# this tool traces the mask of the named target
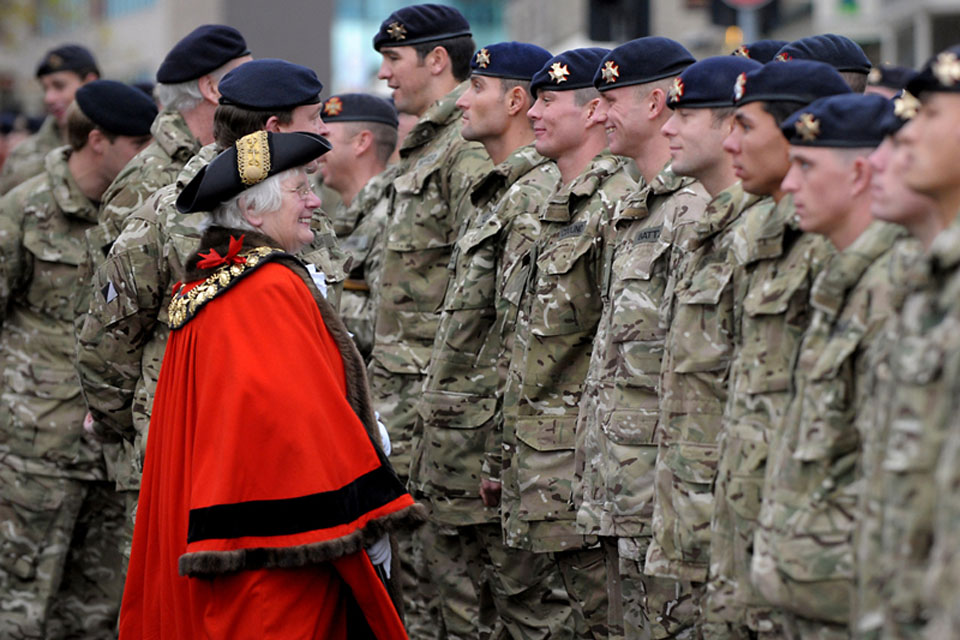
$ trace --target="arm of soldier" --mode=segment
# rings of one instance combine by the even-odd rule
[[[136,387],[141,375],[141,361],[144,347],[153,335],[164,294],[158,283],[167,281],[161,238],[155,221],[132,216],[128,221],[105,261],[92,276],[90,309],[78,335],[77,367],[85,398],[96,423],[95,429],[102,434],[107,429],[131,440],[134,434],[131,407]]]
[[[457,228],[472,212],[474,208],[470,195],[476,182],[490,171],[492,164],[487,153],[481,144],[473,142],[460,144],[443,168],[444,191],[447,197],[448,204],[455,213]]]
[[[26,254],[23,248],[23,208],[21,200],[12,194],[0,199],[0,326],[2,326],[14,293],[18,289],[22,286],[26,276]]]

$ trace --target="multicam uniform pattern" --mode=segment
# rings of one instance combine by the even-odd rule
[[[63,145],[64,139],[54,117],[47,117],[38,131],[18,145],[7,157],[0,172],[0,195],[7,193],[15,187],[43,171],[46,154],[54,149]]]
[[[574,480],[577,416],[603,303],[601,295],[605,228],[611,220],[618,202],[637,187],[624,169],[624,161],[606,152],[596,156],[579,176],[556,191],[540,211],[541,236],[526,261],[532,266],[523,291],[510,367],[504,393],[502,451],[502,519],[506,544],[536,552],[568,552],[595,546],[597,538],[577,532],[573,485]],[[600,564],[593,563],[564,577],[576,610],[590,629],[606,626],[606,591],[601,552],[595,550]]]
[[[356,195],[348,206],[338,203],[331,219],[338,238],[340,250],[351,257],[352,262],[340,301],[340,315],[346,327],[352,334],[362,356],[368,361],[373,348],[375,324],[382,256],[383,229],[387,223],[392,197],[392,182],[400,175],[399,167],[394,165],[370,179]]]
[[[855,418],[864,414],[868,403],[864,374],[871,359],[867,355],[893,310],[891,284],[903,278],[890,271],[900,265],[893,250],[894,243],[905,235],[902,228],[874,221],[849,247],[833,256],[818,277],[811,292],[812,319],[799,345],[792,374],[792,393],[783,424],[770,446],[751,573],[754,584],[770,604],[784,612],[784,638],[849,637],[848,624],[854,584],[853,534],[858,506],[856,478],[858,472],[861,440]]]
[[[723,419],[711,530],[710,565],[705,614],[709,621],[748,627],[757,632],[776,635],[778,629],[769,606],[750,581],[750,566],[769,446],[781,424],[790,398],[789,388],[792,360],[812,314],[809,300],[812,283],[834,250],[823,236],[803,233],[795,226],[792,196],[786,195],[773,210],[754,207],[744,220],[744,237],[751,241],[735,248],[743,285],[737,293],[734,351],[727,402]]]
[[[739,182],[713,197],[701,221],[695,225],[695,237],[690,243],[690,253],[685,257],[668,300],[664,302],[662,322],[669,326],[661,373],[661,412],[658,432],[659,455],[656,464],[653,540],[646,556],[646,574],[700,583],[707,579],[713,496],[712,488],[716,473],[723,411],[727,396],[737,310],[736,300],[741,278],[735,277],[737,248],[751,245],[744,226],[748,219],[769,214],[773,202],[744,192]]]
[[[611,633],[623,623],[627,637],[639,637],[646,629],[655,638],[665,637],[668,631],[655,621],[651,627],[644,603],[655,585],[641,583],[643,560],[652,534],[653,474],[657,450],[654,435],[658,414],[659,376],[666,329],[660,325],[659,310],[667,283],[672,245],[661,236],[662,229],[693,222],[701,218],[710,197],[694,179],[677,176],[667,167],[648,185],[641,185],[617,204],[613,219],[604,229],[606,237],[602,271],[603,308],[587,374],[577,425],[577,526],[582,533],[614,538],[609,543],[615,550],[608,570],[608,595],[611,599]],[[619,583],[609,580],[612,575],[619,575]],[[622,622],[613,618],[619,616],[622,601]]]
[[[77,268],[83,253],[83,233],[97,222],[97,208],[80,191],[68,169],[69,147],[49,152],[44,171],[7,195],[0,203],[0,349],[3,376],[0,392],[0,636],[18,640],[69,637],[112,638],[123,587],[123,561],[120,553],[124,506],[106,479],[104,446],[82,428],[86,410],[74,367],[74,320]]]

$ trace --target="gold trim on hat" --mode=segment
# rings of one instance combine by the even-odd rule
[[[387,33],[393,40],[400,41],[406,39],[407,30],[400,22],[392,22],[387,29]]]
[[[809,113],[802,113],[795,125],[795,129],[802,140],[809,142],[816,140],[820,134],[820,121]]]
[[[488,49],[483,48],[478,51],[475,59],[476,65],[481,68],[486,69],[491,62],[491,58]]]
[[[899,118],[905,120],[910,120],[916,116],[921,106],[920,101],[908,91],[904,90],[900,96],[894,100],[894,114]]]
[[[960,82],[960,60],[955,53],[947,51],[940,53],[932,66],[932,70],[940,84],[946,87],[952,87]]]
[[[619,67],[612,59],[605,62],[601,72],[603,80],[608,84],[616,82],[619,77]]]
[[[267,132],[261,130],[240,138],[236,143],[237,155],[238,173],[242,183],[247,186],[252,186],[261,182],[268,177],[271,166],[271,162]]]

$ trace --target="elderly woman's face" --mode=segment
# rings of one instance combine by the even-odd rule
[[[299,171],[291,177],[281,181],[282,200],[280,208],[274,212],[263,214],[259,225],[261,232],[277,242],[285,250],[292,253],[300,250],[315,239],[311,226],[312,211],[321,206],[321,202],[311,189],[305,172]]]

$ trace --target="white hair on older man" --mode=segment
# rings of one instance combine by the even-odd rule
[[[154,96],[163,108],[183,113],[188,112],[197,107],[204,100],[198,83],[202,77],[180,83],[170,84],[158,83],[154,89]],[[231,61],[205,75],[212,76],[215,87],[231,68]]]
[[[221,204],[211,212],[212,224],[228,228],[256,232],[261,232],[247,221],[244,212],[255,214],[263,214],[279,210],[282,203],[282,185],[284,181],[304,171],[303,167],[296,167],[279,173],[243,191],[239,194]]]

